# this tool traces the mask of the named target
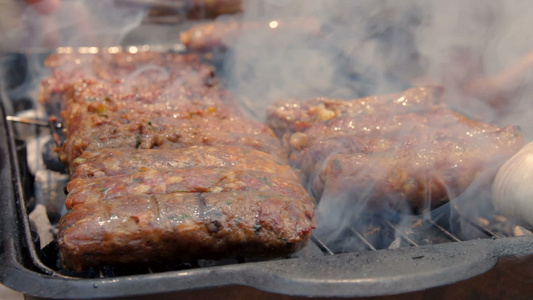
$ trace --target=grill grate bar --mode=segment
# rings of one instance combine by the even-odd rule
[[[356,230],[352,227],[348,227],[349,230],[353,233],[368,247],[373,251],[377,250],[376,249],[375,247]]]
[[[311,235],[311,241],[317,245],[320,249],[322,251],[327,255],[334,255],[334,252],[330,249],[318,238],[314,235]]]
[[[432,220],[430,219],[424,220],[429,223],[438,229],[442,232],[448,237],[452,240],[456,242],[461,242],[461,240],[451,233],[445,229],[441,226],[436,223]]]
[[[462,219],[468,223],[470,225],[474,227],[482,232],[492,238],[500,238],[500,236],[491,230],[483,226],[478,223],[471,220],[470,219],[463,216],[461,216],[461,220]]]
[[[406,241],[412,246],[418,247],[419,245],[411,239],[395,226],[389,221],[386,221],[386,224],[396,232],[400,237]]]

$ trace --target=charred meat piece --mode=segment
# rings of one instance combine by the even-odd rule
[[[379,208],[384,206],[402,210],[406,207],[405,200],[416,209],[434,208],[461,194],[476,178],[480,173],[502,163],[508,156],[516,151],[517,138],[515,129],[509,127],[492,133],[472,138],[468,135],[439,139],[399,141],[387,150],[372,153],[344,154],[335,154],[326,158],[319,175],[313,182],[316,193],[330,197],[345,193],[352,195],[358,201],[364,201],[372,206]],[[430,147],[421,144],[428,145],[439,145]],[[474,135],[481,133],[473,131]],[[361,199],[356,197],[367,197]]]
[[[150,7],[149,17],[155,18],[154,21],[160,20],[165,23],[170,22],[169,20],[165,20],[165,17],[175,17],[170,19],[176,21],[181,20],[185,17],[193,20],[211,18],[215,18],[218,16],[229,14],[235,14],[242,11],[242,0],[162,0],[156,1],[152,0],[143,2]]]
[[[405,147],[409,147],[410,150],[417,151],[416,146],[425,147],[426,143],[430,145],[452,141],[456,142],[458,147],[467,148],[469,143],[486,144],[492,142],[499,143],[499,135],[505,136],[504,131],[495,126],[475,121],[449,109],[442,105],[436,105],[422,113],[408,113],[392,115],[365,114],[356,118],[343,116],[335,118],[325,122],[318,123],[303,132],[284,135],[284,142],[285,146],[302,150],[291,153],[291,158],[293,163],[306,172],[314,168],[315,164],[323,161],[333,153],[381,153],[387,151],[396,152]],[[471,135],[468,140],[465,136],[467,132]]]
[[[299,250],[305,245],[314,227],[314,207],[307,197],[303,198],[288,197],[274,192],[264,191],[240,191],[238,192],[206,193],[180,193],[161,195],[141,195],[128,197],[114,198],[104,203],[78,205],[61,219],[58,238],[63,262],[67,268],[77,270],[104,265],[131,264],[144,264],[148,265],[185,262],[200,258],[209,259],[218,259],[236,256],[258,258],[270,258],[284,256]]]
[[[133,73],[146,70],[130,78],[135,81],[133,85],[127,78],[116,82],[102,79],[80,79],[75,77],[68,81],[62,74],[60,80],[47,80],[44,85],[51,88],[46,88],[44,92],[51,95],[42,97],[44,101],[60,103],[66,134],[71,137],[64,143],[60,156],[64,162],[69,164],[86,150],[92,151],[101,149],[126,147],[140,149],[173,149],[197,145],[241,145],[269,153],[281,159],[285,158],[286,154],[274,134],[266,125],[244,118],[229,94],[222,89],[205,84],[205,79],[213,75],[208,72],[196,73],[187,68],[187,63],[191,63],[193,67],[197,65],[197,60],[180,60],[173,56],[153,62],[143,54],[138,62],[130,56],[126,56],[134,66]],[[125,55],[121,54],[117,58],[104,60],[117,64],[118,70],[108,70],[103,74],[118,73],[132,69],[126,63],[119,59]],[[165,63],[176,63],[165,67],[171,75],[153,79],[152,66]],[[68,70],[69,62],[76,64],[68,55],[66,61],[50,62],[57,69]],[[91,62],[90,66],[94,66],[100,59],[83,57]],[[146,59],[150,63],[141,65]]]
[[[63,161],[70,163],[85,152],[108,148],[151,149],[177,149],[196,145],[219,146],[225,146],[229,145],[246,147],[264,152],[275,156],[277,160],[286,160],[286,152],[281,146],[279,141],[275,136],[268,134],[256,134],[252,132],[245,132],[251,127],[241,127],[247,123],[242,124],[236,123],[218,128],[200,128],[196,127],[170,128],[163,130],[152,129],[146,122],[135,123],[118,127],[113,124],[106,124],[76,132],[71,138],[67,139],[62,148],[60,155]],[[227,131],[233,127],[243,129],[236,132]]]
[[[202,93],[183,93],[179,90],[177,94],[169,90],[148,90],[145,94],[141,91],[124,91],[119,84],[111,84],[107,82],[91,80],[73,81],[60,97],[55,97],[61,104],[61,115],[67,132],[72,134],[79,129],[85,129],[102,124],[115,124],[126,125],[136,121],[144,120],[146,122],[154,123],[171,122],[174,126],[185,127],[194,122],[201,122],[199,117],[219,118],[233,120],[241,115],[234,102],[226,91],[215,88],[211,88]],[[163,129],[167,126],[161,126],[156,128]],[[245,122],[252,122],[250,119]]]
[[[204,92],[216,84],[213,67],[201,62],[202,57],[192,54],[188,55],[168,53],[141,52],[136,54],[128,53],[120,53],[116,54],[102,53],[97,55],[91,54],[58,54],[52,55],[45,61],[45,65],[52,71],[52,76],[43,81],[40,97],[42,102],[51,102],[53,95],[62,94],[75,83],[76,79],[88,82],[92,80],[109,83],[113,87],[112,94],[129,95],[135,98],[144,98],[149,101],[157,100],[161,90],[166,91],[183,92],[197,91]],[[105,87],[106,92],[109,93],[110,88]]]
[[[69,212],[61,219],[58,237],[64,268],[80,271],[92,267],[101,267],[105,265],[179,263],[201,258],[218,259],[237,256],[259,258],[280,257],[289,255],[306,244],[315,225],[314,202],[302,185],[299,173],[288,166],[287,153],[272,130],[264,124],[244,117],[228,92],[217,86],[211,67],[200,62],[197,56],[189,55],[142,53],[138,55],[119,54],[52,56],[47,62],[54,74],[44,82],[40,101],[60,109],[66,138],[59,152],[61,160],[67,164],[71,175],[66,202]]]
[[[177,169],[170,171],[162,171],[152,170],[126,175],[85,179],[78,178],[70,181],[67,187],[68,193],[66,200],[67,210],[83,203],[101,203],[106,202],[113,198],[137,195],[165,194],[181,192],[198,193],[215,193],[231,191],[271,191],[291,197],[298,198],[306,197],[307,193],[300,183],[299,179],[290,171],[285,178],[282,174],[273,174],[260,171],[242,170],[231,167],[196,167]]]
[[[519,149],[524,141],[515,127],[502,128],[471,119],[439,103],[432,89],[418,88],[398,94],[358,99],[349,101],[322,99],[280,102],[270,108],[269,124],[283,139],[285,147],[290,151],[289,157],[292,164],[301,169],[309,186],[318,198],[339,199],[361,203],[376,209],[391,208],[404,211],[408,208],[419,211],[436,207],[459,195],[484,172],[494,172],[495,168]]]
[[[325,98],[318,98],[305,101],[293,100],[285,100],[276,102],[269,108],[268,115],[268,123],[273,130],[280,136],[288,132],[298,132],[303,131],[317,124],[344,116],[356,118],[364,116],[372,116],[379,118],[401,114],[409,112],[422,112],[432,109],[434,104],[438,102],[437,96],[441,93],[441,89],[437,87],[431,87],[429,88],[413,88],[401,93],[379,96],[374,96],[351,100],[337,100]]]
[[[302,35],[314,36],[321,34],[321,24],[317,19],[309,17],[289,20],[239,21],[235,20],[215,21],[194,26],[187,30],[180,33],[180,40],[189,49],[195,51],[209,51],[215,49],[224,49],[229,45],[233,45],[235,40],[245,35],[252,34],[257,34],[257,32],[265,32],[274,35],[281,31],[286,34],[295,33]]]
[[[190,3],[189,18],[213,18],[225,14],[230,14],[237,13],[242,11],[242,0],[191,0]]]
[[[291,173],[297,174],[285,162],[263,152],[243,147],[235,146],[192,146],[185,148],[180,148],[173,150],[154,149],[150,150],[140,149],[103,149],[90,152],[85,152],[70,165],[72,171],[70,175],[71,179],[80,178],[90,178],[130,174],[143,171],[152,170],[168,171],[180,168],[201,167],[233,167],[248,170],[254,170],[287,176]]]
[[[232,39],[235,39],[242,30],[242,23],[238,21],[228,21],[226,22],[212,22],[194,26],[187,30],[180,33],[180,39],[183,44],[187,46],[188,49],[196,51],[206,51],[219,48],[225,48],[225,43]],[[266,27],[268,24],[264,24]]]

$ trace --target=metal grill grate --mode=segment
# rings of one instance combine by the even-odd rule
[[[23,191],[21,166],[26,157],[23,151],[18,151],[20,143],[16,143],[15,127],[26,126],[47,127],[51,129],[34,131],[49,134],[57,130],[57,125],[51,128],[48,121],[38,120],[26,120],[11,116],[6,118],[0,128],[5,134],[0,136],[0,152],[8,155],[0,158],[0,163],[7,164],[0,172],[4,179],[15,182],[16,193],[8,192],[0,195],[2,207],[0,214],[2,218],[0,233],[6,242],[0,252],[5,250],[6,255],[0,255],[0,262],[4,265],[2,283],[24,293],[45,297],[80,298],[89,295],[106,298],[172,293],[234,285],[246,286],[278,294],[311,296],[315,297],[324,296],[372,296],[421,290],[470,278],[491,268],[500,257],[533,253],[533,236],[515,237],[533,233],[509,222],[500,215],[468,220],[454,211],[454,217],[425,215],[410,218],[408,223],[386,218],[379,223],[365,224],[344,228],[343,237],[355,241],[351,247],[343,248],[318,236],[312,236],[309,245],[291,258],[262,262],[249,262],[238,258],[222,261],[199,261],[177,266],[160,266],[125,268],[103,268],[80,274],[67,273],[58,265],[58,245],[53,243],[41,250],[28,224],[25,205],[26,198]],[[452,223],[459,221],[469,228],[470,234],[466,235],[453,229]],[[25,279],[14,282],[9,280],[15,277]]]
[[[346,239],[355,238],[359,241],[361,247],[354,248],[364,248],[365,250],[374,251],[382,249],[393,249],[401,247],[418,247],[422,245],[428,245],[452,242],[461,242],[467,239],[454,234],[448,229],[451,224],[440,224],[432,219],[419,216],[407,226],[398,226],[387,220],[377,228],[375,224],[364,226],[360,229],[349,227],[344,236]],[[460,217],[460,222],[464,222],[478,231],[469,234],[475,238],[481,238],[496,239],[501,237],[488,228],[483,225],[464,217]],[[323,241],[318,237],[313,234],[312,241],[325,255],[334,255],[339,253],[331,248]],[[378,232],[392,233],[389,246],[384,247],[383,240],[378,240],[377,244],[365,236],[375,234]],[[523,229],[525,234],[532,234],[529,230]],[[510,231],[507,236],[513,235]],[[495,224],[497,226],[502,224]]]
[[[391,220],[386,218],[378,222],[349,226],[343,230],[342,239],[353,241],[349,247],[338,247],[337,240],[328,243],[316,235],[311,236],[311,243],[304,249],[293,257],[334,256],[338,254],[362,251],[375,251],[383,249],[395,249],[403,247],[417,247],[436,244],[460,242],[473,239],[496,239],[516,235],[516,231],[523,235],[533,235],[530,231],[523,228],[517,231],[515,225],[511,225],[503,216],[491,216],[492,222],[485,219],[475,221],[460,215],[451,206],[455,218],[444,216],[434,217],[430,214],[418,216],[411,216],[409,223],[398,224]],[[226,260],[221,262],[203,261],[164,268],[139,267],[134,269],[106,268],[90,272],[92,274],[75,274],[81,276],[97,277],[104,278],[131,274],[156,273],[164,271],[243,263],[244,259],[236,258],[232,260]],[[43,120],[24,118],[8,115],[5,119],[9,122],[50,128],[53,135],[58,135],[62,125],[55,120]],[[451,222],[460,222],[471,227],[467,237],[453,233]],[[499,228],[493,231],[490,226]],[[55,268],[48,263],[48,267]]]

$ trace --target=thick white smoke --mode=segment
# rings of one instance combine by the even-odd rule
[[[528,29],[533,23],[529,16],[533,8],[531,1],[470,1],[466,3],[458,1],[435,1],[430,8],[426,23],[417,32],[417,46],[424,60],[423,71],[424,79],[430,82],[443,85],[447,90],[445,101],[471,116],[502,125],[520,125],[522,132],[529,141],[533,138],[533,121],[529,116],[532,111],[533,103],[530,99],[532,94],[533,66],[533,44],[532,33]]]
[[[225,75],[237,95],[246,99],[246,103],[252,103],[261,118],[265,109],[273,100],[287,98],[304,99],[319,96],[334,98],[350,98],[401,91],[411,86],[430,84],[442,85],[446,89],[445,100],[455,108],[471,116],[503,125],[516,124],[522,127],[526,137],[533,138],[533,125],[527,116],[532,102],[528,100],[531,90],[533,63],[533,41],[528,24],[533,25],[529,15],[533,8],[531,1],[497,1],[491,0],[457,1],[435,1],[347,0],[331,1],[309,0],[290,0],[280,1],[269,0],[265,1],[248,1],[242,18],[244,22],[251,20],[293,20],[305,16],[314,18],[321,23],[320,35],[300,30],[278,30],[268,28],[246,32],[237,39],[232,38],[229,44],[230,54],[225,63]]]
[[[505,0],[441,1],[348,0],[344,1],[296,0],[268,1],[248,1],[242,17],[243,21],[259,20],[282,22],[310,16],[321,23],[320,33],[316,34],[296,29],[266,28],[243,33],[239,38],[228,41],[229,54],[224,63],[224,76],[235,93],[260,118],[264,118],[266,108],[275,100],[288,98],[305,99],[321,96],[332,98],[352,99],[363,96],[399,92],[410,87],[430,84],[442,86],[445,90],[442,100],[453,108],[474,118],[503,126],[519,125],[527,141],[533,138],[533,101],[529,100],[533,92],[533,38],[529,29],[533,22],[529,16],[533,9],[533,2]],[[365,207],[355,207],[354,202],[341,199],[321,199],[318,209],[319,235],[335,239],[336,235],[344,236],[338,229],[365,219],[368,214]],[[493,214],[487,180],[482,173],[467,191],[454,200],[451,205],[458,205],[460,211],[475,220],[480,216]],[[469,236],[465,225],[459,222],[462,232]],[[450,210],[448,206],[438,211]],[[496,166],[487,166],[492,171]]]
[[[21,13],[21,24],[19,42],[21,48],[26,49],[34,47],[52,49],[56,47],[65,46],[77,47],[82,46],[94,46],[98,47],[119,45],[126,34],[140,25],[143,18],[147,13],[147,9],[136,6],[128,6],[120,5],[115,1],[69,0],[71,1],[62,1],[58,9],[48,14],[44,14],[32,6],[25,6]]]
[[[529,15],[533,10],[533,2],[526,0],[473,0],[469,1],[379,0],[251,0],[245,2],[245,9],[240,18],[243,22],[261,20],[268,24],[281,24],[286,21],[293,22],[292,26],[271,26],[244,32],[227,42],[228,51],[223,60],[221,77],[227,85],[260,118],[264,118],[266,109],[274,100],[289,98],[305,99],[319,96],[348,99],[371,95],[399,92],[413,86],[429,84],[442,85],[445,90],[443,100],[456,109],[478,119],[503,125],[515,124],[520,126],[528,140],[533,138],[533,102],[529,98],[533,91],[533,34],[530,30],[533,21]],[[119,44],[128,32],[140,25],[147,11],[138,7],[127,7],[116,5],[115,1],[91,0],[70,0],[63,2],[59,10],[50,15],[42,15],[30,7],[22,9],[19,29],[20,35],[13,38],[24,47],[45,47],[49,49],[59,46],[113,46]],[[343,218],[339,223],[349,223],[365,214],[364,208],[356,208],[354,212]],[[326,206],[318,215],[333,212],[344,213],[354,208]],[[470,201],[466,209],[479,216],[481,204]],[[477,182],[461,198],[478,195]],[[160,41],[149,39],[153,43],[178,43],[178,34],[174,38]],[[315,20],[320,24],[320,30],[304,30],[309,26],[314,26]],[[340,218],[328,216],[332,221]],[[302,20],[295,26],[294,20]]]

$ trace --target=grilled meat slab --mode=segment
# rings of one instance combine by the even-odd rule
[[[67,186],[68,194],[65,205],[70,209],[82,203],[102,203],[112,198],[143,194],[145,195],[184,192],[201,193],[208,192],[217,193],[221,192],[246,190],[271,191],[296,198],[304,198],[307,193],[300,183],[299,179],[291,171],[288,178],[278,174],[274,174],[260,171],[244,170],[231,167],[205,167],[198,167],[177,169],[170,171],[151,170],[125,175],[84,179],[79,178],[71,180]]]
[[[378,209],[390,207],[404,211],[408,208],[418,211],[436,207],[459,195],[484,172],[493,170],[521,147],[524,141],[517,129],[511,126],[503,128],[471,119],[438,103],[438,92],[432,88],[414,88],[398,94],[350,100],[333,100],[322,98],[303,101],[292,100],[275,103],[269,110],[269,124],[274,131],[283,138],[291,163],[302,170],[307,179],[307,184],[319,198],[344,199]]]
[[[314,209],[308,198],[302,199],[290,197],[267,191],[238,191],[217,193],[181,193],[149,195],[142,195],[114,198],[104,203],[82,204],[76,206],[61,219],[58,236],[63,263],[71,269],[78,270],[105,265],[132,264],[156,265],[185,262],[200,258],[207,259],[219,259],[233,256],[264,258],[282,257],[299,250],[304,246],[314,226]]]
[[[197,259],[219,259],[231,257],[269,258],[287,256],[305,246],[315,225],[314,202],[302,185],[299,173],[288,165],[286,150],[270,128],[259,122],[248,119],[243,115],[227,91],[217,87],[212,68],[195,55],[144,53],[137,54],[114,54],[51,56],[47,61],[53,75],[43,82],[41,99],[46,105],[59,108],[64,124],[66,138],[60,150],[60,158],[68,165],[71,177],[66,204],[69,211],[60,221],[58,240],[64,268],[78,271],[106,265],[179,263]]]
[[[151,61],[152,56],[145,57],[143,53],[140,59],[144,66],[127,54],[133,68],[117,58],[104,60],[82,56],[66,57],[67,62],[72,62],[73,67],[52,57],[50,64],[56,66],[53,79],[45,80],[42,100],[48,103],[59,103],[66,133],[70,138],[64,144],[60,156],[63,161],[69,164],[86,150],[96,150],[107,148],[173,149],[196,145],[242,145],[269,153],[281,159],[285,158],[286,154],[274,134],[266,125],[243,117],[229,93],[211,84],[213,76],[211,69],[193,59],[180,60],[172,56],[164,55],[165,59]],[[86,79],[82,78],[84,68],[98,68],[101,72],[94,72]],[[105,69],[105,62],[116,65],[116,69]],[[128,71],[130,72],[129,79],[116,79]],[[170,64],[163,67],[158,64]]]
[[[124,149],[108,148],[84,153],[72,162],[71,167],[74,173],[69,174],[71,179],[80,178],[89,178],[109,176],[131,174],[148,170],[155,170],[168,171],[180,168],[199,167],[233,167],[246,170],[260,170],[264,172],[289,176],[296,173],[285,162],[263,152],[238,146],[193,146],[174,150],[156,149]]]

